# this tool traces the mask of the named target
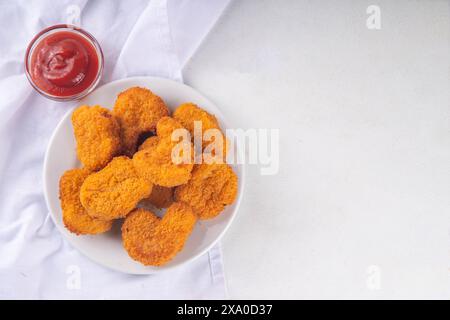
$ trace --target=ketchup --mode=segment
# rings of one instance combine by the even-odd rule
[[[95,47],[87,38],[82,35],[75,32],[61,30],[50,34],[46,36],[36,44],[29,61],[29,73],[34,85],[47,94],[58,97],[67,97],[76,95],[81,93],[87,89],[96,81],[99,71],[99,58]]]

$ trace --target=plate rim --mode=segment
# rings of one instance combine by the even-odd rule
[[[129,270],[125,270],[115,266],[106,264],[96,257],[88,254],[82,247],[77,244],[70,238],[66,236],[64,226],[59,224],[56,220],[56,214],[52,212],[49,196],[49,182],[46,177],[50,168],[48,164],[49,160],[50,149],[54,142],[57,133],[62,125],[77,107],[77,105],[69,108],[54,129],[47,144],[44,158],[42,175],[43,181],[44,195],[47,208],[52,220],[65,242],[66,241],[84,256],[99,265],[108,269],[127,274],[142,275],[158,274],[181,267],[197,259],[201,256],[205,254],[220,241],[231,226],[237,215],[242,200],[245,183],[245,164],[235,164],[240,166],[240,171],[238,195],[235,201],[236,206],[232,213],[230,218],[224,228],[215,239],[204,249],[198,253],[190,257],[184,261],[174,265],[158,267],[154,267],[143,272],[133,272]],[[135,77],[129,77],[116,80],[105,83],[95,89],[90,95],[94,93],[98,90],[110,85],[115,84],[132,81],[144,81],[149,80],[175,83],[193,91],[204,99],[210,104],[216,107],[219,113],[221,123],[227,123],[217,105],[213,103],[199,91],[181,82],[165,78],[150,76],[137,76]],[[133,260],[131,257],[128,258]]]

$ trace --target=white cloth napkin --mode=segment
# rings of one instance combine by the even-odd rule
[[[182,80],[181,67],[179,61],[180,51],[184,62],[188,56],[180,44],[176,47],[171,38],[176,33],[186,43],[186,32],[172,32],[171,25],[186,29],[190,26],[179,22],[188,21],[193,12],[183,1],[181,6],[171,3],[173,10],[173,23],[169,23],[166,0],[136,1],[6,1],[0,0],[0,237],[0,299],[28,298],[33,299],[68,299],[72,298],[95,299],[165,299],[225,298],[225,287],[220,250],[217,246],[196,261],[163,274],[147,276],[137,276],[118,273],[93,263],[68,244],[54,226],[45,203],[43,193],[42,170],[45,151],[50,135],[61,118],[74,103],[59,103],[48,100],[38,95],[27,82],[23,68],[23,59],[26,46],[32,37],[41,29],[54,24],[71,22],[80,25],[93,34],[101,44],[105,55],[105,71],[102,83],[121,78],[138,75],[150,75]],[[215,1],[216,5],[205,6],[197,20],[205,19],[205,27],[210,28],[227,1]],[[206,28],[201,29],[197,21],[191,43],[196,46],[207,32]],[[193,52],[192,45],[185,50]]]

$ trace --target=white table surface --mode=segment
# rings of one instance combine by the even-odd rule
[[[450,206],[449,1],[254,1],[245,0],[232,3],[184,70],[185,81],[213,100],[236,128],[280,128],[280,170],[276,176],[261,176],[259,166],[249,166],[244,198],[237,218],[222,242],[230,298],[450,298]],[[368,30],[366,9],[373,3],[381,8],[381,30]]]

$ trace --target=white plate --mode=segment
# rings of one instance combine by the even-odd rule
[[[50,140],[47,150],[44,163],[44,189],[47,204],[54,222],[60,231],[74,247],[94,261],[106,267],[119,271],[132,274],[150,274],[170,269],[191,261],[208,251],[223,235],[230,225],[237,212],[243,192],[244,176],[244,165],[234,165],[233,167],[239,179],[238,192],[238,197],[235,203],[227,208],[217,217],[211,220],[198,222],[182,251],[171,261],[166,265],[159,267],[144,266],[131,259],[123,248],[120,231],[120,222],[115,223],[111,231],[104,234],[77,236],[69,232],[64,226],[62,220],[62,213],[59,200],[59,180],[64,171],[81,166],[77,158],[71,118],[73,110],[69,110],[55,130]],[[107,108],[112,108],[118,93],[130,87],[137,86],[147,87],[163,99],[171,111],[183,102],[194,102],[217,117],[223,130],[228,128],[218,108],[206,98],[189,86],[170,80],[151,77],[134,77],[111,82],[97,89],[80,101],[79,105],[85,104],[90,105],[98,104]]]

